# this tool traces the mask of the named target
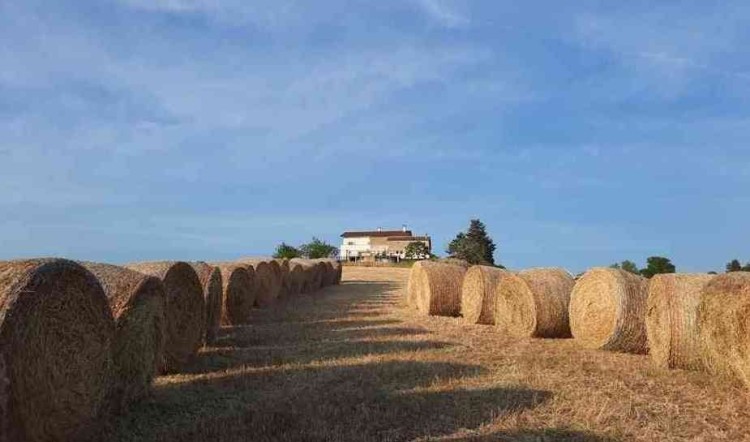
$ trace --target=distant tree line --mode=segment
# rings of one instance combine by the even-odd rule
[[[332,258],[338,255],[338,249],[335,247],[313,236],[313,239],[308,243],[303,244],[298,247],[295,247],[283,242],[277,246],[273,258],[282,259],[304,258],[311,259]]]
[[[647,258],[647,263],[645,268],[639,269],[636,263],[626,260],[619,263],[612,264],[610,268],[616,268],[646,277],[646,278],[650,278],[658,274],[667,274],[676,272],[676,267],[669,258],[658,256],[654,256]]]

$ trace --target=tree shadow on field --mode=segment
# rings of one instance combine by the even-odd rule
[[[264,370],[252,372],[224,374],[220,377],[207,377],[185,383],[175,383],[158,386],[152,397],[133,407],[130,413],[114,420],[104,434],[106,440],[121,441],[190,441],[209,440],[232,441],[283,441],[288,440],[333,441],[408,440],[423,436],[449,435],[461,429],[475,429],[499,417],[535,407],[552,398],[549,392],[522,388],[494,387],[476,390],[430,390],[429,386],[452,385],[452,380],[484,374],[487,370],[475,365],[435,362],[391,361],[347,366],[327,366]]]
[[[280,345],[227,349],[207,349],[199,353],[181,372],[192,374],[207,373],[239,367],[266,367],[275,365],[296,364],[306,364],[315,361],[331,361],[339,359],[359,357],[374,355],[385,355],[404,352],[412,352],[441,349],[450,347],[455,344],[436,341],[354,341],[346,339],[336,341],[318,342],[307,345]]]

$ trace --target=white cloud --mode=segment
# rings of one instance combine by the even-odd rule
[[[453,10],[442,0],[416,0],[419,7],[431,18],[443,26],[449,28],[462,28],[468,26],[470,22],[469,18],[460,14]]]

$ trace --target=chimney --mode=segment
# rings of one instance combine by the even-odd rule
[[[402,232],[406,233],[405,232],[407,231],[407,226],[408,225],[404,224],[402,226]]]

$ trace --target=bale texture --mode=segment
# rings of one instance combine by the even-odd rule
[[[157,373],[163,362],[166,325],[165,312],[166,293],[163,284],[157,277],[151,276],[122,267],[106,264],[86,262],[81,264],[95,275],[105,292],[116,326],[113,355],[117,376],[115,390],[119,409],[147,394]]]
[[[578,280],[572,292],[569,311],[571,332],[579,344],[587,348],[630,353],[645,354],[648,350],[645,323],[646,306],[648,293],[648,282],[645,278],[620,269],[604,268],[596,268],[588,271]]]
[[[253,269],[255,278],[255,305],[262,308],[267,307],[274,304],[278,297],[280,289],[280,278],[279,280],[273,266],[268,261],[262,260],[244,259],[239,262]]]
[[[174,262],[165,261],[130,264],[125,266],[133,270],[159,278],[164,285],[166,292],[166,331],[163,372],[177,372],[194,356],[204,343],[206,324],[206,310],[201,283],[196,273],[190,265],[184,262]]]
[[[99,419],[109,408],[115,380],[115,369],[111,354],[115,337],[115,324],[105,295],[96,277],[76,262],[60,259],[30,260],[0,262],[0,357],[5,366],[6,415],[2,416],[8,441],[60,441],[85,439],[94,433]]]
[[[335,283],[336,285],[340,285],[342,280],[343,272],[343,266],[341,262],[337,260],[334,260],[333,263],[336,274]]]
[[[334,261],[330,259],[320,259],[315,261],[321,270],[322,276],[321,287],[326,287],[331,286],[336,284],[336,279],[337,277],[336,270],[333,264]]]
[[[214,263],[220,269],[223,283],[222,289],[223,311],[221,321],[223,325],[234,325],[245,324],[249,322],[251,313],[256,300],[256,285],[254,280],[255,274],[252,268],[242,264],[236,263]]]
[[[698,370],[702,368],[701,344],[697,324],[697,314],[705,286],[715,278],[711,275],[703,274],[666,274],[654,276],[650,281],[647,305],[646,326],[651,359],[658,368],[676,368]]]
[[[739,380],[750,388],[750,272],[735,272],[718,276],[706,285],[698,309],[697,317],[699,336],[701,342],[703,363],[709,372],[720,376]]]
[[[461,312],[463,317],[468,323],[475,324],[482,324],[495,325],[496,290],[498,282],[501,276],[508,271],[494,267],[477,265],[469,268],[464,277],[462,289],[461,302]]]
[[[277,259],[275,260],[278,264],[280,269],[280,273],[281,283],[279,294],[279,298],[286,298],[290,296],[290,265],[288,259]]]
[[[290,262],[289,283],[289,292],[290,296],[298,295],[302,293],[305,286],[307,274],[305,273],[305,269],[303,265],[297,262]]]
[[[435,316],[459,316],[461,307],[461,293],[466,267],[457,265],[424,261],[417,263],[413,266],[410,276],[411,281],[408,288],[413,292],[410,296],[420,314]]]
[[[206,343],[210,344],[215,342],[221,324],[222,316],[223,292],[223,282],[221,270],[217,267],[203,262],[190,263],[197,275],[203,288],[204,301],[206,306]]]
[[[321,267],[316,263],[309,260],[295,258],[291,261],[302,266],[305,274],[304,281],[301,291],[303,293],[311,293],[321,288],[323,281],[323,275]]]
[[[496,293],[497,298],[495,316],[497,327],[515,337],[550,338],[571,338],[568,312],[571,293],[576,281],[567,271],[557,268],[540,268],[521,271],[517,274],[506,272],[499,277]]]

